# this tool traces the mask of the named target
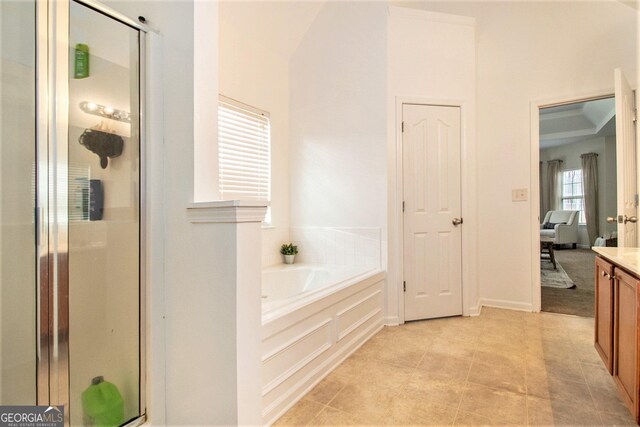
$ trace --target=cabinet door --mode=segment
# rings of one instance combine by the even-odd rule
[[[595,266],[595,346],[609,372],[613,373],[613,321],[614,309],[613,286],[613,265],[599,257],[596,257]]]
[[[638,315],[638,305],[637,288],[640,282],[634,277],[617,268],[614,271],[615,275],[614,284],[615,304],[614,327],[614,368],[613,375],[623,400],[637,420],[638,414],[638,354],[637,349]]]

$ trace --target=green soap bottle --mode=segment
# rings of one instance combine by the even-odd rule
[[[89,76],[89,49],[88,45],[84,44],[76,44],[75,48],[74,73],[74,77],[77,79],[85,78]]]
[[[118,426],[122,424],[124,420],[124,403],[121,394],[115,385],[109,382],[105,382],[103,376],[93,378],[92,383],[81,395],[82,405],[86,424],[95,426],[108,427]]]

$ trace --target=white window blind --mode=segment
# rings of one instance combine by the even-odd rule
[[[259,110],[221,96],[219,102],[218,112],[219,160],[219,189],[222,199],[257,200],[270,201],[271,174],[270,165],[270,123],[268,113]]]

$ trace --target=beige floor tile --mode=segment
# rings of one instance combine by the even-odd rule
[[[534,375],[542,373],[554,378],[563,379],[587,384],[580,365],[573,356],[572,358],[562,359],[547,359],[527,360],[527,364],[526,367],[528,375]]]
[[[550,400],[527,396],[528,418],[528,425],[578,425],[582,426],[599,425],[601,421],[598,412],[592,407],[573,402],[569,402],[558,399]]]
[[[416,367],[421,360],[425,352],[425,345],[421,342],[405,338],[399,339],[394,339],[388,336],[380,337],[376,336],[363,345],[356,353],[357,355],[375,359],[400,366],[409,367]]]
[[[608,371],[603,362],[594,364],[584,362],[580,364],[586,381],[589,386],[601,389],[607,389],[612,391],[616,390],[615,382],[612,375]]]
[[[387,425],[430,425],[437,426],[452,425],[454,421],[457,411],[457,406],[454,407],[432,403],[421,399],[411,394],[404,394],[406,395],[394,397],[389,413],[384,416],[383,423]]]
[[[427,345],[425,357],[429,355],[438,354],[460,358],[472,359],[475,351],[475,341],[458,340],[457,337],[452,336],[450,337],[437,337],[429,341]]]
[[[494,421],[524,425],[527,417],[526,395],[506,390],[496,389],[470,383],[465,390],[459,409],[463,411],[473,413],[487,417]]]
[[[600,413],[601,422],[603,426],[635,426],[637,425],[630,414],[621,414],[623,415],[618,414]]]
[[[456,417],[454,424],[456,426],[484,426],[495,425],[492,419],[478,414],[466,412],[466,411],[459,410]]]
[[[472,363],[472,358],[462,358],[444,354],[432,353],[426,353],[421,362],[416,369],[417,371],[434,373],[446,378],[458,380],[466,380]]]
[[[406,395],[412,395],[424,402],[428,402],[458,407],[464,391],[465,381],[452,379],[447,377],[432,373],[416,370],[404,391]]]
[[[273,424],[276,426],[298,426],[305,425],[311,421],[315,417],[326,407],[318,402],[303,398],[280,418]]]
[[[527,394],[535,397],[554,400],[558,399],[564,401],[582,404],[592,407],[593,401],[588,386],[584,383],[575,382],[549,375],[535,375],[527,373]]]
[[[500,388],[521,393],[526,393],[525,376],[525,369],[524,362],[516,362],[506,359],[499,363],[487,363],[474,359],[468,378],[469,382],[483,385],[495,388]]]
[[[609,425],[634,425],[629,413],[618,397],[613,381],[593,348],[593,319],[544,313],[535,314],[485,308],[480,317],[468,318],[457,317],[407,323],[402,326],[385,328],[342,364],[278,421],[277,425],[473,425]]]
[[[495,346],[486,349],[484,348],[478,347],[474,355],[474,361],[499,365],[502,364],[516,365],[521,366],[524,370],[526,363],[526,354],[523,348],[512,351],[508,346]]]
[[[347,378],[350,384],[365,384],[370,387],[379,387],[401,389],[408,383],[413,373],[413,368],[403,367],[372,359],[359,356],[353,355],[344,362],[335,370],[335,374]]]
[[[338,426],[357,425],[361,424],[354,417],[347,413],[331,407],[326,407],[314,418],[311,421],[308,425],[311,426]]]
[[[343,411],[351,415],[355,419],[362,423],[376,425],[381,424],[388,419],[399,393],[393,390],[379,387],[348,385],[340,391],[336,397],[330,402],[329,406],[336,409]]]
[[[334,373],[332,373],[323,380],[310,391],[305,397],[310,400],[323,404],[329,403],[347,384],[347,380],[340,376]]]
[[[623,417],[632,415],[626,406],[620,398],[616,389],[594,387],[590,387],[590,390],[596,409],[601,412],[618,415]]]

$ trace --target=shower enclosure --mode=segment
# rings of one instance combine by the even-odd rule
[[[141,124],[142,110],[145,27],[90,0],[0,0],[0,405],[63,405],[66,425],[118,425],[142,423],[145,414],[144,383],[144,250],[141,219],[144,206],[142,156],[144,133]]]

